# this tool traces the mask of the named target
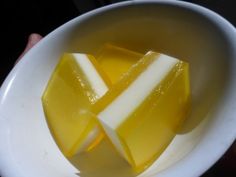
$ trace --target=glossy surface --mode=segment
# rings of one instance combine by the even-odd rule
[[[94,105],[96,112],[99,112],[98,117],[107,135],[111,140],[117,149],[128,161],[133,167],[135,171],[141,172],[146,168],[161,154],[177,133],[177,129],[181,127],[183,121],[186,117],[190,107],[190,96],[188,64],[177,60],[168,56],[153,52],[149,52],[122,77],[120,81],[113,85],[113,87]]]
[[[171,54],[179,58],[185,59],[190,63],[192,98],[192,113],[187,121],[185,129],[181,130],[161,156],[150,168],[139,176],[145,177],[154,176],[162,177],[185,176],[199,176],[219,159],[235,139],[236,131],[235,127],[236,121],[235,113],[236,87],[236,59],[236,29],[224,19],[215,13],[205,8],[181,1],[148,1],[124,2],[99,9],[79,17],[62,26],[48,35],[26,54],[10,73],[1,87],[0,98],[0,137],[1,141],[0,152],[0,164],[1,176],[6,177],[61,177],[96,176],[98,168],[87,164],[87,168],[76,169],[62,154],[54,142],[47,126],[42,108],[41,97],[52,72],[63,51],[71,52],[78,51],[95,54],[98,46],[110,41],[132,50],[141,52],[151,48],[161,52]],[[125,28],[128,23],[133,28]],[[133,44],[141,46],[137,49]],[[148,32],[143,34],[143,29]]]
[[[76,53],[64,54],[60,62],[54,71],[42,98],[46,118],[52,133],[58,145],[64,154],[68,157],[72,156],[84,149],[90,149],[98,143],[102,137],[102,134],[91,117],[90,109],[95,102],[107,91],[107,87],[96,81],[96,74],[100,74],[102,82],[107,83],[105,84],[111,86],[110,79],[114,83],[136,62],[142,57],[142,55],[113,45],[106,44],[99,53],[97,60],[92,56],[86,55],[82,56],[78,56],[78,62],[76,59]],[[88,68],[83,62],[88,59],[96,69],[98,73],[92,74],[91,73],[92,68]],[[88,79],[89,76],[91,80]]]
[[[97,132],[94,132],[94,137],[87,137],[93,131],[97,131],[95,124],[92,118],[90,120],[90,113],[89,111],[94,103],[108,90],[109,81],[101,83],[106,85],[101,86],[100,84],[93,86],[93,82],[100,79],[103,82],[103,77],[105,81],[106,80],[104,75],[102,74],[96,61],[92,56],[86,57],[79,56],[78,59],[85,60],[91,61],[91,65],[95,68],[97,72],[98,78],[91,78],[94,80],[89,80],[88,76],[92,71],[92,69],[84,70],[85,66],[78,62],[76,60],[75,54],[64,54],[52,75],[52,76],[43,95],[42,100],[46,118],[50,129],[58,145],[62,151],[66,156],[71,156],[75,154],[85,144],[92,143],[97,137]],[[94,88],[95,87],[99,87],[98,89]],[[101,92],[99,95],[99,91]]]
[[[137,52],[136,52],[110,44],[105,44],[99,52],[96,58],[101,66],[101,67],[107,74],[112,82],[113,83],[117,82],[124,73],[134,64],[144,55]]]

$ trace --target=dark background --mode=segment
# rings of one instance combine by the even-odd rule
[[[62,24],[86,11],[84,8],[78,10],[72,0],[43,0],[39,1],[15,0],[3,0],[1,25],[2,29],[1,35],[2,43],[0,73],[0,85],[13,66],[15,61],[24,49],[28,38],[29,34],[34,33],[38,33],[44,36]],[[201,177],[236,177],[236,144],[235,142],[222,158],[211,168]],[[236,26],[236,10],[235,1],[231,0],[192,0],[194,1],[189,1],[206,7],[220,14],[235,26]],[[99,7],[112,2],[108,0],[94,0],[94,4],[90,9]]]

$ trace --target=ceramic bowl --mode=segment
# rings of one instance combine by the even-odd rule
[[[189,62],[190,66],[190,73],[192,97],[192,111],[184,126],[166,150],[154,164],[139,176],[145,177],[149,176],[168,177],[179,176],[184,177],[199,176],[215,163],[229,147],[235,139],[236,134],[236,30],[232,25],[219,15],[205,8],[190,3],[178,1],[129,1],[111,5],[89,12],[74,19],[63,25],[48,35],[26,54],[23,58],[12,70],[2,85],[0,92],[0,172],[3,177],[80,177],[96,176],[95,174],[83,173],[73,166],[62,154],[56,145],[51,135],[44,117],[41,101],[41,97],[50,76],[61,55],[65,52],[83,52],[96,55],[98,48],[108,42],[136,51],[144,53],[150,49],[171,55]]]

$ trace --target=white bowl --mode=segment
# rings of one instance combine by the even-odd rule
[[[60,152],[49,132],[44,116],[40,99],[46,84],[62,52],[73,52],[77,51],[96,54],[97,48],[108,41],[124,47],[141,52],[151,49],[175,56],[189,62],[191,70],[191,82],[193,103],[192,108],[192,113],[181,132],[157,161],[146,171],[139,176],[150,176],[167,177],[179,176],[184,177],[199,176],[217,161],[232,143],[236,136],[236,49],[236,32],[234,27],[224,19],[215,13],[202,7],[185,2],[173,1],[133,1],[115,4],[95,10],[74,19],[49,34],[30,51],[25,56],[14,68],[3,83],[0,93],[0,137],[1,141],[0,152],[0,172],[3,177],[78,177],[80,173]]]

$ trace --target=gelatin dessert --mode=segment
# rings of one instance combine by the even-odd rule
[[[137,173],[141,172],[149,166],[157,159],[170,143],[183,123],[190,109],[190,96],[189,67],[188,63],[167,55],[151,51],[147,52],[145,55],[119,47],[113,45],[107,44],[98,53],[96,58],[90,55],[77,53],[64,54],[52,75],[44,92],[42,99],[45,115],[51,132],[57,144],[65,156],[70,157],[82,152],[88,151],[96,147],[103,138],[108,139],[121,157],[123,157],[133,169]]]
[[[70,156],[77,152],[81,151],[94,141],[99,136],[98,129],[94,128],[92,132],[89,127],[98,127],[92,124],[93,120],[89,118],[90,110],[96,101],[107,92],[108,89],[111,84],[109,80],[103,72],[96,60],[90,55],[75,53],[68,54],[63,55],[52,75],[42,97],[43,107],[50,130],[56,142],[65,156]]]
[[[144,169],[158,157],[168,145],[174,137],[178,128],[185,118],[190,106],[189,104],[190,94],[188,72],[188,64],[175,58],[166,55],[153,52],[148,52],[145,56],[138,61],[118,82],[114,84],[111,88],[93,107],[93,111],[96,115],[106,134],[120,154],[131,164],[136,171],[141,171]]]

